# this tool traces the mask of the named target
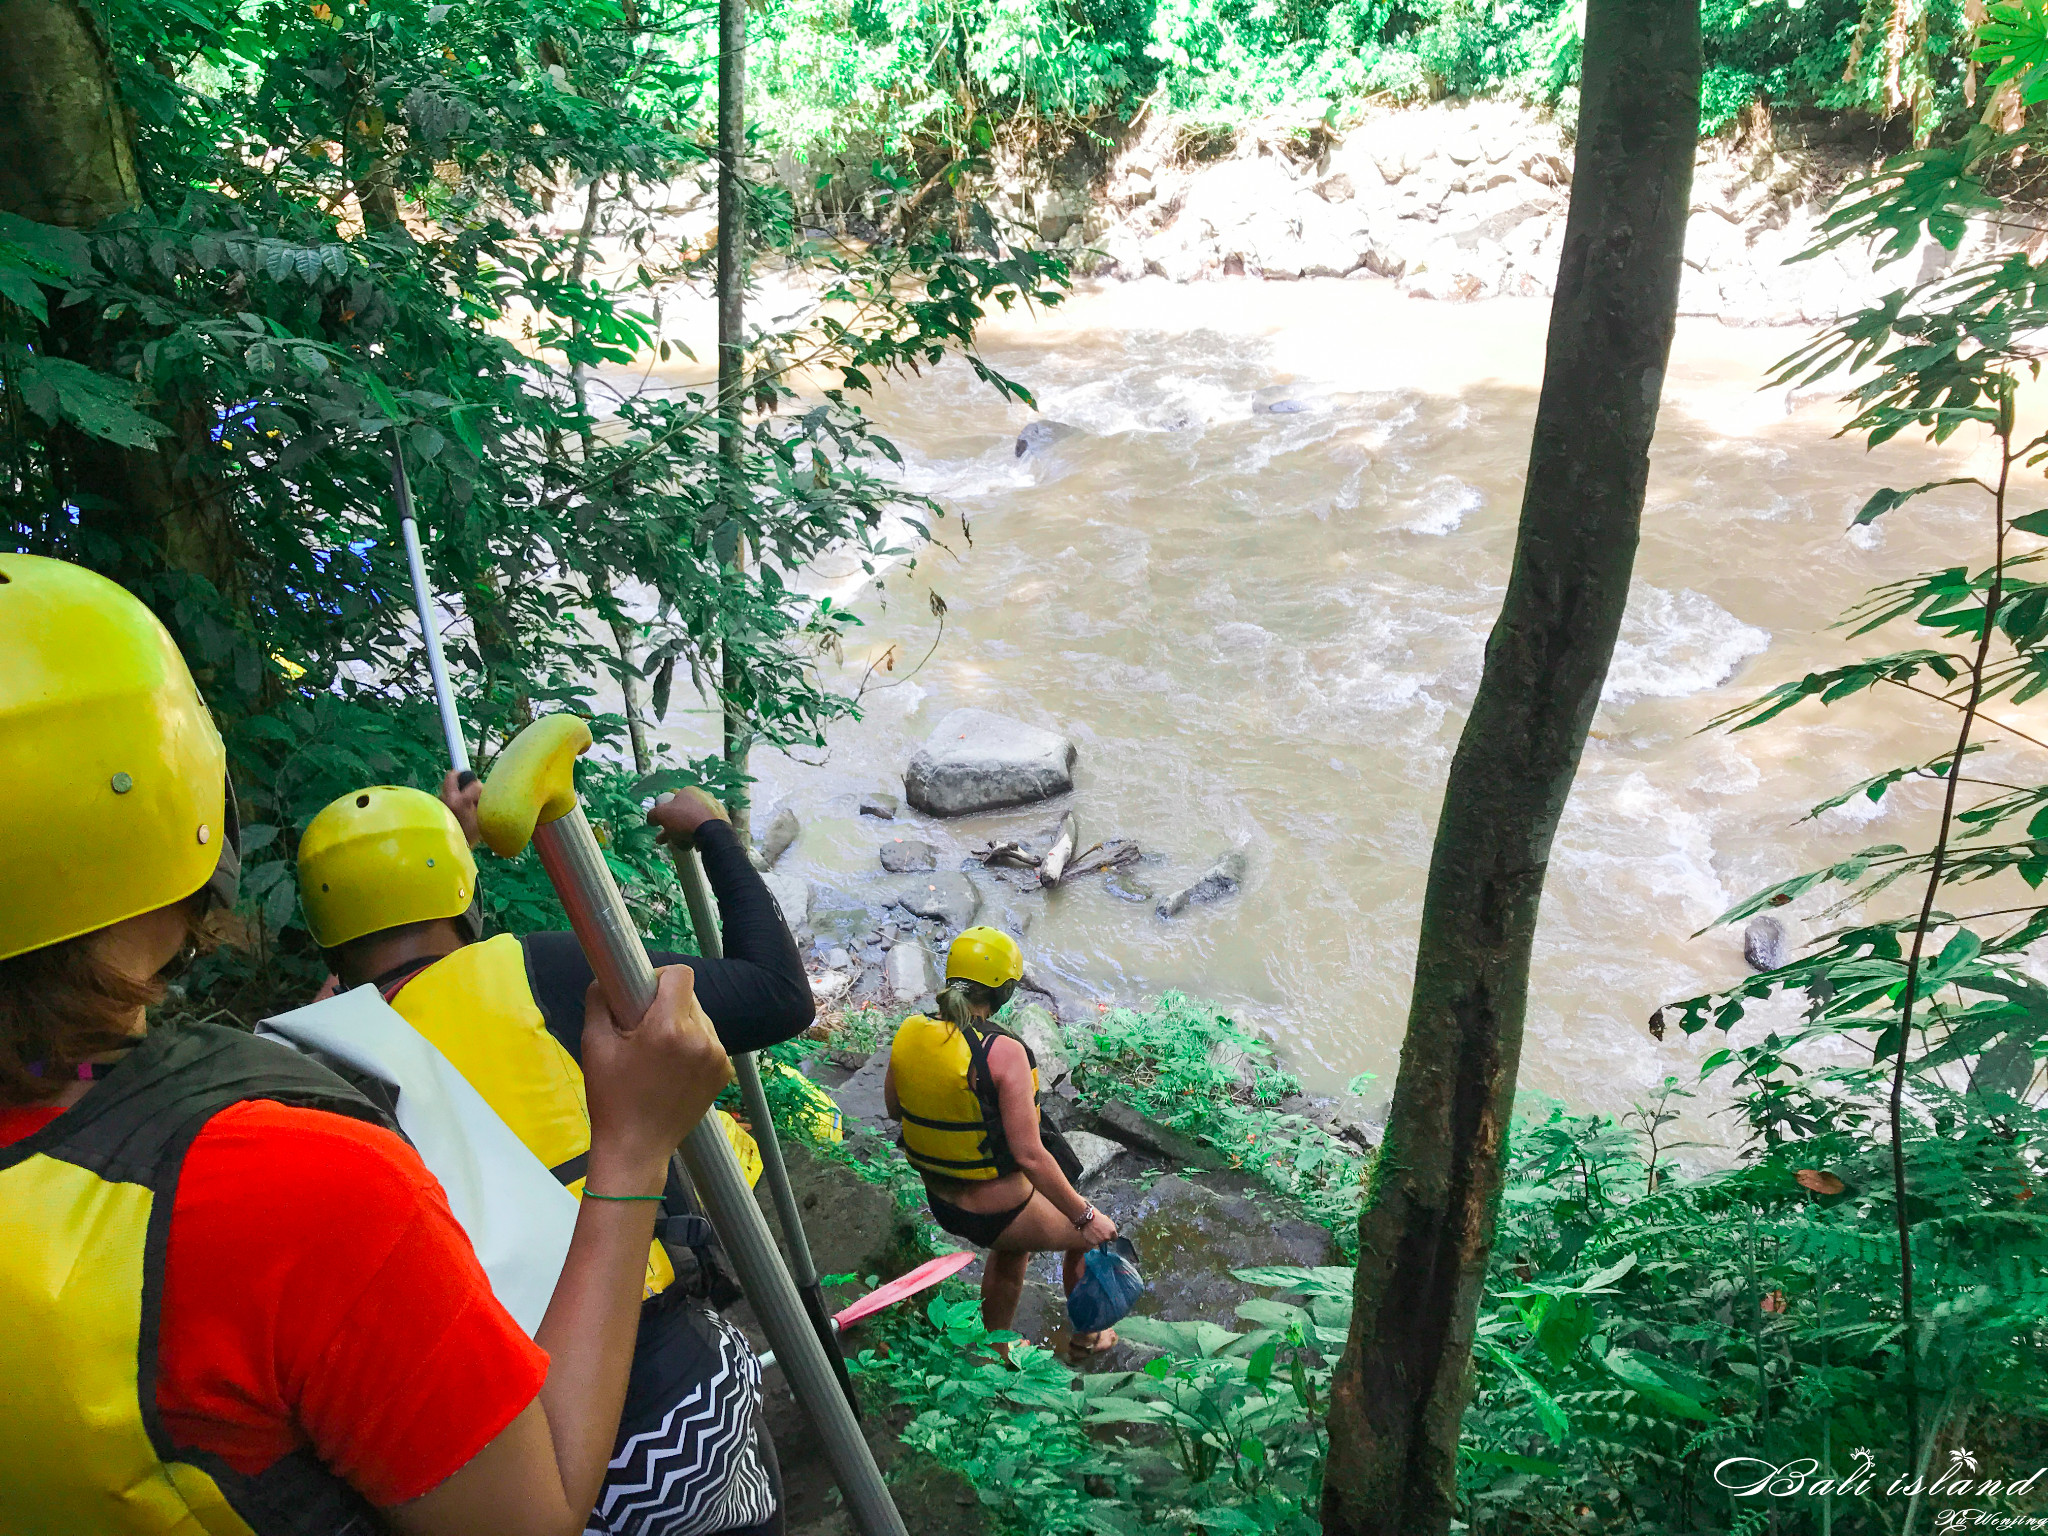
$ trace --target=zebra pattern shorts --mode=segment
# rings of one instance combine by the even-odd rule
[[[597,1504],[587,1523],[585,1536],[710,1536],[759,1526],[777,1511],[776,1490],[760,1442],[761,1377],[759,1363],[740,1330],[713,1312],[673,1295],[674,1288],[643,1308],[620,1433]]]

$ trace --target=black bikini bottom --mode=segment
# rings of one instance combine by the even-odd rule
[[[1030,1202],[1030,1196],[1013,1208],[988,1214],[968,1211],[940,1198],[927,1184],[928,1202],[936,1222],[944,1230],[978,1247],[989,1248]],[[1049,1126],[1041,1125],[1040,1132],[1042,1142],[1069,1181],[1078,1185],[1083,1171],[1081,1160],[1058,1131]]]
[[[928,1203],[935,1221],[945,1231],[977,1247],[990,1248],[1030,1202],[1031,1195],[1011,1209],[985,1213],[968,1211],[941,1198],[927,1187]]]

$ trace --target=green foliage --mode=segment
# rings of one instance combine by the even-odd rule
[[[1298,1293],[1299,1301],[1256,1298],[1238,1308],[1250,1330],[1131,1317],[1118,1325],[1123,1337],[1155,1354],[1141,1370],[1075,1376],[1049,1352],[982,1327],[978,1299],[953,1282],[916,1317],[891,1318],[882,1329],[886,1348],[861,1351],[856,1372],[887,1390],[914,1414],[900,1438],[968,1477],[1000,1530],[1037,1535],[1214,1531],[1315,1536],[1330,1373],[1348,1322],[1349,1271],[1271,1269],[1238,1272],[1247,1285]],[[1007,1346],[1011,1366],[997,1358],[996,1345]]]
[[[1850,1447],[1868,1447],[1896,1472],[1905,1468],[1888,1150],[1865,1133],[1883,1121],[1881,1096],[1864,1095],[1836,1105],[1833,1130],[1759,1150],[1728,1172],[1652,1180],[1643,1142],[1607,1121],[1552,1112],[1517,1127],[1476,1353],[1479,1389],[1465,1426],[1464,1491],[1475,1527],[1560,1532],[1623,1522],[1646,1530],[1727,1530],[1763,1501],[1737,1500],[1710,1475],[1725,1458],[1752,1456],[1851,1471]],[[1961,1095],[1946,1095],[1929,1123],[1907,1131],[1924,1285],[1941,1303],[1920,1319],[1913,1345],[1946,1427],[1996,1441],[2013,1470],[2031,1470],[2048,1439],[2039,1354],[2048,1298],[2048,1243],[2030,1207],[2048,1149],[2048,1114],[2011,1105],[1995,1124]],[[1868,1497],[1780,1501],[1768,1511],[1785,1532],[1895,1530],[1898,1502],[1884,1498],[1888,1472]]]
[[[1711,1469],[1731,1457],[1803,1458],[1848,1473],[1853,1446],[1899,1461],[1898,1315],[1885,1150],[1850,1128],[1761,1151],[1726,1171],[1693,1177],[1673,1172],[1668,1128],[1685,1093],[1674,1081],[1627,1125],[1551,1107],[1516,1120],[1493,1264],[1475,1343],[1476,1389],[1459,1468],[1470,1529],[1559,1534],[1594,1529],[1729,1531],[1763,1507],[1716,1484]],[[1138,1371],[1072,1376],[1046,1351],[1011,1342],[1017,1372],[999,1363],[974,1297],[954,1282],[919,1315],[888,1317],[857,1367],[912,1413],[903,1439],[968,1476],[999,1529],[1015,1533],[1255,1531],[1314,1533],[1330,1376],[1349,1327],[1352,1269],[1241,1269],[1235,1277],[1257,1291],[1236,1308],[1249,1331],[1131,1316],[1118,1326],[1125,1340],[1155,1354]],[[1995,1124],[1952,1095],[1910,1146],[1926,1286],[1943,1300],[1918,1325],[1918,1351],[1949,1426],[1996,1445],[2001,1463],[2024,1471],[2048,1455],[2041,1344],[2048,1340],[2048,1228],[2030,1208],[2048,1173],[2048,1114],[2010,1106]],[[1847,1536],[1896,1530],[1897,1501],[1883,1498],[1888,1472],[1869,1497],[1836,1497],[1824,1517]],[[1774,1506],[1786,1536],[1823,1529],[1817,1499]],[[1882,1119],[1881,1100],[1853,1106],[1865,1125]]]
[[[1898,293],[1847,319],[1779,366],[1779,380],[1847,379],[1848,432],[1876,445],[1909,430],[1940,444],[1967,427],[1983,437],[1989,470],[1871,494],[1855,522],[1902,514],[1939,490],[1971,506],[1982,559],[1880,586],[1840,621],[1849,641],[1878,636],[1893,647],[1780,686],[1722,717],[1735,730],[1788,721],[1794,709],[1899,689],[1949,706],[1914,759],[1845,789],[1810,814],[1855,798],[1884,803],[1913,782],[1934,780],[1940,795],[1893,811],[1920,824],[1902,841],[1781,880],[1732,907],[1723,923],[1808,897],[1836,927],[1782,967],[1659,1013],[1691,1034],[1713,1025],[1730,1038],[1703,1066],[1729,1075],[1752,1142],[1742,1166],[1720,1180],[1648,1194],[1611,1226],[1618,1242],[1722,1220],[1741,1245],[1690,1265],[1636,1249],[1644,1273],[1737,1297],[1753,1345],[1675,1317],[1656,1335],[1660,1361],[1684,1360],[1711,1386],[1716,1353],[1745,1365],[1750,1397],[1694,1398],[1732,1433],[1839,1466],[1844,1443],[1873,1447],[1902,1469],[1968,1433],[2036,1453],[2044,1439],[2039,1368],[2048,1249],[2033,1201],[2047,1168],[2040,1058],[2048,1052],[2048,990],[2025,964],[2048,924],[2039,888],[2048,876],[2048,800],[2035,741],[2009,713],[2048,687],[2048,588],[2032,577],[2048,519],[2032,509],[2048,439],[2018,429],[2017,397],[2039,366],[2026,336],[2048,319],[2048,270],[2022,256],[1980,263]],[[1975,127],[1958,142],[1900,157],[1846,193],[1825,243],[1874,237],[1896,252],[1929,232],[1954,247],[1968,215],[1998,206],[1983,189],[1988,162],[2039,130],[2000,135]],[[1999,9],[1979,60],[2028,89],[2048,41],[2048,9],[2032,1]],[[1834,1518],[1846,1528],[1886,1528],[1883,1510],[1838,1493]],[[1758,1003],[1784,995],[1803,1006],[1760,1034],[1745,1026]],[[1676,1477],[1703,1441],[1670,1453]]]
[[[318,974],[288,891],[297,832],[327,799],[368,782],[439,783],[441,752],[392,505],[388,445],[404,446],[461,708],[479,768],[535,714],[593,710],[592,679],[622,676],[666,713],[678,673],[766,745],[816,744],[853,702],[821,686],[816,666],[857,621],[832,602],[802,596],[787,577],[827,546],[850,547],[873,567],[941,513],[884,478],[897,456],[856,403],[876,379],[966,350],[987,307],[1057,302],[1065,272],[1053,259],[994,247],[958,248],[944,230],[860,255],[811,250],[777,190],[752,189],[749,226],[757,256],[815,266],[819,301],[806,313],[748,338],[745,420],[727,422],[704,387],[678,387],[648,365],[685,361],[661,336],[660,314],[708,287],[712,251],[685,243],[652,212],[706,174],[706,12],[683,0],[489,0],[471,4],[210,0],[167,7],[115,0],[103,28],[134,136],[144,202],[83,234],[0,220],[0,402],[9,423],[0,488],[7,546],[76,560],[112,575],[148,600],[174,631],[227,737],[251,844],[245,950],[194,975],[195,996],[228,979],[264,995]],[[630,901],[655,937],[687,935],[673,879],[637,821],[621,717],[593,718],[605,762],[584,776]],[[495,924],[556,925],[561,916],[536,869],[486,861],[484,900]],[[720,758],[666,766],[718,790],[741,782]],[[723,432],[738,434],[737,471],[718,457]],[[993,386],[1021,392],[974,359]]]
[[[953,175],[979,163],[990,124],[1129,120],[1142,107],[1224,126],[1280,115],[1305,123],[1348,118],[1372,102],[1502,93],[1567,105],[1579,68],[1580,9],[1562,0],[1009,0],[792,0],[767,11],[753,85],[774,136],[805,160],[948,145]],[[1705,0],[1701,131],[1716,133],[1759,98],[1779,110],[1860,109],[1880,118],[1906,112],[1923,138],[1943,123],[1965,121],[1964,60],[1970,33],[1963,0],[1899,0],[1905,28],[1892,48],[1890,6],[1865,6],[1861,0]],[[2001,39],[2023,24],[2006,21],[1985,31]]]
[[[1169,992],[1145,1010],[1114,1009],[1087,1036],[1074,1076],[1083,1101],[1121,1100],[1147,1116],[1210,1145],[1236,1166],[1253,1172],[1353,1250],[1364,1163],[1354,1148],[1301,1116],[1272,1110],[1284,1096],[1300,1091],[1298,1082],[1272,1065],[1273,1049],[1215,1008]]]

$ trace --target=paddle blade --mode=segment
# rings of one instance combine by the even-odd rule
[[[834,1323],[842,1329],[872,1314],[938,1283],[970,1265],[976,1256],[972,1251],[950,1253],[929,1261],[852,1303],[834,1316]]]

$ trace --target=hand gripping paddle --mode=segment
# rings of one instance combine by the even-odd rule
[[[556,715],[533,722],[503,750],[485,786],[478,817],[485,839],[499,857],[514,857],[532,842],[616,1019],[639,1020],[653,1000],[657,985],[654,969],[576,795],[573,764],[593,741],[585,723],[573,715]],[[813,1424],[861,1536],[906,1536],[905,1528],[733,1152],[713,1118],[706,1115],[680,1149],[697,1191],[799,1401]]]

